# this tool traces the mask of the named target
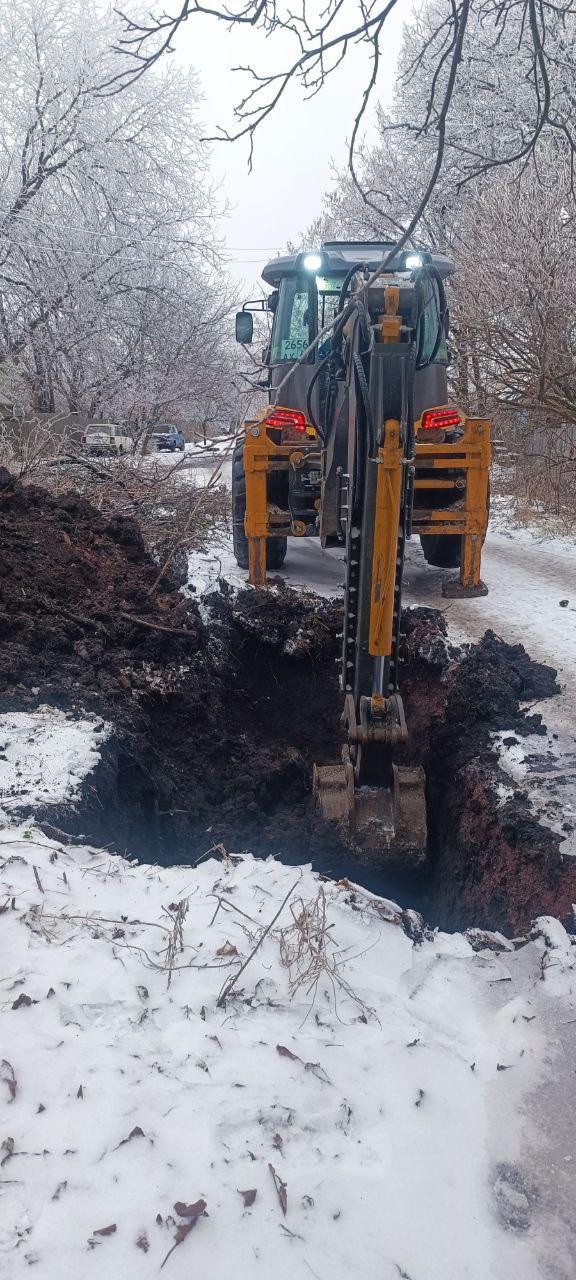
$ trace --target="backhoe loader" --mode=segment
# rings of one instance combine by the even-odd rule
[[[448,317],[444,281],[455,268],[445,256],[407,249],[397,253],[386,243],[326,242],[319,251],[279,258],[265,266],[262,279],[273,289],[265,301],[247,302],[236,318],[236,338],[245,344],[253,340],[253,311],[269,309],[273,314],[269,346],[263,354],[269,405],[245,424],[233,458],[233,529],[235,557],[255,587],[265,586],[267,572],[283,565],[289,537],[319,537],[323,547],[343,547],[346,553],[341,671],[345,740],[339,763],[314,767],[313,788],[321,818],[334,823],[355,849],[408,868],[420,865],[426,857],[426,807],[423,769],[394,763],[395,752],[407,741],[408,731],[399,684],[399,651],[403,565],[406,540],[417,533],[428,563],[460,572],[443,585],[445,594],[473,596],[487,592],[480,578],[481,550],[487,527],[490,422],[469,416],[447,399]]]

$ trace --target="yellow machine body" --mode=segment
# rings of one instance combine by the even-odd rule
[[[385,255],[375,246],[331,241],[319,256],[328,264],[335,259],[335,279],[328,269],[311,281],[303,276],[307,264],[297,256],[290,269],[280,260],[278,304],[272,329],[270,371],[273,404],[245,425],[243,453],[237,472],[237,495],[234,518],[235,548],[253,586],[264,587],[268,568],[282,565],[288,538],[319,535],[323,546],[346,548],[341,670],[345,740],[340,763],[315,767],[313,788],[322,817],[349,831],[355,848],[405,866],[419,866],[427,855],[425,780],[421,766],[396,763],[394,753],[407,757],[408,729],[401,695],[400,650],[403,568],[407,539],[418,534],[430,564],[459,567],[459,573],[443,580],[444,595],[476,596],[487,593],[481,578],[481,557],[488,519],[490,448],[490,425],[486,419],[469,417],[455,406],[434,402],[447,395],[447,354],[448,311],[443,281],[453,267],[442,255],[406,252]],[[288,323],[317,330],[314,359],[304,335],[302,355],[294,354]],[[292,409],[276,402],[289,379]],[[328,308],[333,317],[330,340],[321,343]],[[375,270],[367,264],[376,255]]]
[[[487,419],[467,417],[461,414],[461,434],[454,440],[434,439],[416,423],[414,498],[411,529],[414,534],[448,535],[462,539],[461,566],[456,584],[448,580],[443,587],[445,594],[485,594],[481,578],[481,554],[488,521],[489,470],[491,457],[490,424]],[[268,499],[268,480],[273,471],[299,467],[313,455],[319,455],[320,443],[312,429],[301,439],[278,444],[271,437],[264,412],[260,418],[245,423],[244,462],[246,481],[245,531],[249,548],[249,580],[254,587],[266,584],[266,538],[282,536],[306,537],[306,530],[277,510]],[[379,450],[370,629],[370,652],[376,656],[389,654],[391,639],[391,610],[403,460],[398,423],[389,419],[385,425],[383,443]],[[430,489],[460,492],[456,504],[430,510],[418,502],[419,495]]]

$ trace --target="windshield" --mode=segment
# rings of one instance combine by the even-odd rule
[[[278,301],[273,323],[270,358],[271,364],[296,361],[303,355],[318,332],[334,318],[338,308],[343,276],[327,277],[292,276],[283,278],[280,283]],[[437,338],[440,315],[440,303],[438,286],[435,280],[428,278],[425,283],[421,359],[427,362],[433,353]],[[329,334],[318,344],[317,355],[313,352],[309,360],[322,359],[329,353],[331,335]],[[447,363],[446,338],[444,332],[434,362]]]
[[[271,350],[271,364],[298,360],[313,340],[317,332],[332,319],[337,309],[342,279],[316,277],[317,305],[314,309],[314,281],[307,277],[286,277],[280,282],[278,302],[273,323]],[[318,347],[318,358],[322,359],[329,349],[329,334]]]
[[[309,346],[312,339],[310,331],[310,314],[309,295],[310,283],[308,278],[291,277],[282,279],[280,285],[278,303],[273,323],[271,354],[271,363],[277,363],[297,360]]]
[[[316,281],[318,293],[318,304],[317,323],[319,332],[328,323],[333,320],[338,308],[341,290],[344,277],[337,277],[329,278],[317,277]],[[319,344],[318,349],[319,358],[323,358],[328,352],[330,348],[331,335],[329,332]]]

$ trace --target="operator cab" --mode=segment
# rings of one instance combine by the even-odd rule
[[[350,242],[328,241],[316,252],[280,257],[267,264],[261,276],[273,291],[264,302],[247,302],[237,317],[236,329],[238,341],[246,344],[252,340],[251,310],[270,310],[273,316],[270,344],[265,354],[271,392],[281,383],[289,369],[304,355],[320,331],[333,319],[343,302],[342,291],[347,291],[354,272],[371,274],[393,249],[393,244],[386,242]],[[415,414],[431,404],[445,404],[447,399],[447,320],[442,340],[434,353],[441,313],[441,303],[438,282],[428,274],[425,279],[426,296],[422,324],[422,370],[417,372],[415,382]],[[310,385],[315,382],[315,369],[328,355],[330,348],[330,332],[298,367],[282,395],[283,402],[296,408],[306,403]],[[422,250],[404,249],[386,267],[386,275],[409,281],[415,270],[424,265],[433,267],[442,280],[453,273],[454,265],[447,257]],[[378,306],[380,290],[371,289],[368,302],[370,311]]]

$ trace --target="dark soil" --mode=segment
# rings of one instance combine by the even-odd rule
[[[326,761],[338,753],[340,704],[335,673],[341,610],[329,602],[304,601],[294,592],[230,594],[225,584],[204,601],[205,624],[196,605],[164,582],[157,586],[158,568],[147,553],[136,525],[127,519],[108,522],[74,493],[56,500],[39,489],[21,486],[0,472],[0,710],[52,702],[60,706],[97,711],[114,725],[114,735],[77,813],[50,810],[49,821],[131,852],[167,861],[201,856],[214,842],[264,853],[286,850],[294,860],[307,855],[313,821],[307,809],[312,761]]]
[[[522,712],[519,704],[547,698],[559,692],[555,670],[530,659],[523,646],[507,644],[489,630],[478,645],[472,646],[464,658],[446,669],[443,679],[434,689],[432,705],[411,677],[407,716],[419,738],[421,758],[427,773],[429,834],[432,853],[428,886],[423,895],[428,916],[448,928],[474,924],[519,933],[537,914],[553,914],[571,920],[576,891],[576,870],[559,852],[560,838],[531,815],[527,794],[520,789],[505,805],[498,804],[497,783],[504,780],[498,768],[498,756],[489,743],[493,731],[510,729],[517,737],[547,732],[541,716]],[[427,721],[426,708],[432,706],[432,716]]]
[[[74,493],[55,500],[38,488],[21,487],[0,471],[0,709],[24,708],[50,702],[65,708],[95,710],[113,725],[113,733],[76,809],[50,807],[43,816],[51,826],[147,860],[192,862],[220,841],[230,850],[277,854],[292,862],[312,858],[320,870],[357,879],[378,891],[423,906],[430,921],[459,927],[471,923],[517,931],[541,911],[565,916],[576,896],[576,873],[563,866],[557,837],[533,821],[522,793],[500,810],[495,795],[496,759],[489,746],[492,731],[535,732],[542,720],[522,714],[519,702],[557,693],[554,671],[532,662],[521,646],[508,646],[490,632],[463,658],[449,649],[443,616],[429,609],[406,610],[403,620],[403,689],[412,737],[404,758],[424,763],[428,778],[431,857],[428,879],[402,885],[382,867],[365,866],[330,833],[319,833],[310,794],[312,765],[338,759],[341,703],[337,680],[341,607],[279,587],[273,592],[231,592],[224,582],[199,607],[158,574],[135,524],[127,520],[107,521]]]

